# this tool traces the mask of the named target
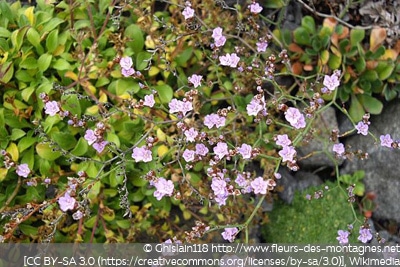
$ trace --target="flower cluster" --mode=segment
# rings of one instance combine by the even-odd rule
[[[256,95],[255,95],[250,102],[246,107],[247,113],[250,116],[267,116],[266,103],[264,97],[265,96],[261,93]]]
[[[345,148],[344,144],[340,143],[337,143],[333,145],[333,149],[332,149],[336,156],[339,157],[343,157],[345,153]]]
[[[225,126],[226,120],[227,119],[223,116],[217,115],[219,114],[211,113],[213,114],[209,114],[204,117],[204,125],[208,127],[210,129],[214,127],[215,126],[216,128],[220,128],[224,126]]]
[[[288,167],[293,171],[297,171],[298,169],[297,163],[295,158],[297,153],[295,149],[291,144],[292,144],[291,140],[288,138],[287,134],[282,134],[284,135],[278,135],[275,137],[275,141],[278,146],[282,146],[282,148],[278,153],[282,158],[282,162],[287,162]]]
[[[131,66],[133,66],[133,62],[131,57],[124,57],[120,59],[121,72],[124,77],[128,77],[133,75],[135,72],[134,68]]]
[[[223,66],[228,66],[232,68],[236,68],[240,60],[236,53],[227,53],[226,55],[222,56],[219,57],[220,64]]]
[[[156,191],[153,193],[154,197],[156,197],[157,200],[161,200],[162,197],[167,196],[172,196],[174,189],[174,185],[172,181],[170,180],[166,180],[166,179],[161,177],[152,182],[152,184],[156,187]]]
[[[77,202],[76,197],[77,191],[79,186],[83,184],[87,175],[84,171],[79,171],[78,174],[79,178],[72,177],[68,177],[67,189],[64,194],[60,197],[58,199],[58,203],[60,208],[63,212],[67,212],[69,210],[74,211],[72,210],[77,210],[72,214],[73,219],[77,220],[81,219],[84,215],[84,214],[81,209],[85,208],[81,205],[81,204]]]
[[[188,81],[193,84],[194,88],[196,88],[202,85],[201,84],[202,77],[201,75],[193,74],[192,76],[188,78]]]
[[[214,43],[215,47],[220,47],[224,46],[224,45],[226,41],[226,37],[222,35],[222,33],[223,29],[220,27],[218,27],[213,30],[212,38],[214,39]]]
[[[106,130],[105,124],[101,122],[100,122],[96,124],[96,128],[94,130],[90,129],[86,130],[84,137],[84,138],[88,143],[90,145],[100,154],[108,143],[109,142],[104,140],[104,134]]]
[[[173,98],[169,104],[169,106],[170,110],[168,111],[172,114],[173,113],[178,113],[182,116],[184,117],[189,111],[193,110],[193,107],[192,102],[189,101],[185,99],[183,101]]]
[[[289,107],[285,113],[285,118],[290,124],[292,126],[296,129],[300,129],[305,127],[306,125],[305,118],[303,114],[296,108],[292,107]]]

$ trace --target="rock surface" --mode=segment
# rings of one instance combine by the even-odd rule
[[[344,167],[340,173],[352,173],[357,170],[364,170],[365,174],[364,183],[366,188],[366,192],[373,192],[377,195],[376,200],[377,207],[372,216],[377,219],[393,219],[400,223],[400,164],[400,150],[380,146],[379,136],[383,134],[391,134],[391,137],[395,140],[400,137],[400,101],[393,101],[385,107],[381,115],[375,117],[371,116],[371,123],[369,129],[377,138],[377,142],[370,136],[355,135],[348,138],[345,142],[346,146],[350,145],[352,152],[359,149],[369,154],[369,159],[363,160],[356,158],[352,160],[346,160]]]

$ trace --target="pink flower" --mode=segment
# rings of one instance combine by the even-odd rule
[[[75,204],[76,202],[75,198],[72,197],[68,194],[70,193],[65,193],[64,196],[60,197],[58,200],[59,205],[61,210],[65,212],[68,210],[73,210],[75,208]]]
[[[156,191],[153,193],[154,197],[156,197],[157,200],[162,200],[160,199],[164,196],[172,196],[174,188],[173,182],[169,180],[168,181],[164,178],[158,178],[154,185],[156,187]]]
[[[195,152],[197,155],[206,156],[208,154],[209,150],[204,144],[196,144],[195,148]]]
[[[336,238],[339,242],[340,245],[344,245],[348,243],[348,237],[350,233],[348,231],[338,230],[338,237]]]
[[[277,135],[276,140],[276,144],[283,147],[291,145],[291,140],[289,139],[287,134],[282,134],[284,135]]]
[[[198,131],[196,130],[192,127],[191,128],[185,131],[184,134],[186,136],[186,140],[190,142],[194,142],[196,137],[198,136]]]
[[[366,228],[361,228],[360,227],[359,234],[358,241],[359,239],[362,243],[366,243],[374,237],[372,235],[370,229]]]
[[[226,191],[226,185],[227,185],[225,181],[219,178],[215,177],[212,180],[212,182],[211,187],[215,195],[225,195]]]
[[[224,232],[221,234],[224,240],[228,240],[229,242],[233,242],[237,233],[238,233],[238,229],[236,227],[234,228],[225,228]]]
[[[256,43],[257,48],[257,52],[265,52],[268,46],[268,42],[264,41],[261,41]]]
[[[152,94],[144,96],[144,100],[143,104],[144,106],[153,107],[155,103],[154,96],[155,95]]]
[[[338,144],[334,144],[333,147],[333,151],[339,156],[343,156],[345,152],[345,148],[343,144],[341,143],[336,143]]]
[[[133,149],[132,158],[137,162],[143,161],[144,162],[148,162],[152,161],[152,152],[145,146],[139,147],[141,148],[136,147]]]
[[[228,148],[227,144],[223,142],[218,142],[216,146],[216,147],[213,148],[214,153],[218,156],[218,159],[222,159],[225,156],[229,155]]]
[[[267,192],[268,183],[265,181],[264,181],[262,177],[257,177],[257,178],[253,180],[250,184],[251,188],[253,189],[255,194],[266,194]]]
[[[242,146],[238,148],[237,147],[237,152],[238,150],[239,154],[241,154],[244,159],[250,159],[252,155],[252,147],[250,145],[246,144],[242,144]]]
[[[194,87],[195,88],[199,87],[201,84],[202,76],[200,75],[193,74],[192,76],[188,78],[188,81],[192,83]]]
[[[24,163],[25,164],[21,164],[17,166],[16,171],[16,172],[19,176],[27,178],[31,171],[29,168],[28,164]]]
[[[391,148],[392,148],[392,145],[393,141],[390,135],[391,134],[385,134],[387,135],[382,135],[380,136],[381,146],[385,146]]]
[[[365,136],[368,135],[368,131],[369,127],[367,123],[366,125],[363,121],[360,121],[355,127],[357,130],[357,134],[361,134]]]
[[[54,101],[50,101],[45,104],[45,114],[47,114],[51,116],[55,116],[60,110],[58,103],[59,102]]]
[[[170,113],[173,113],[180,112],[185,116],[187,112],[193,110],[193,107],[191,102],[187,101],[183,101],[175,99],[172,99],[170,103],[169,102]]]
[[[217,47],[221,47],[225,44],[226,40],[226,39],[222,34],[222,28],[218,27],[213,30],[212,38],[214,39],[215,45]]]
[[[194,11],[190,6],[186,6],[182,13],[182,14],[185,18],[185,20],[192,18],[194,15]]]
[[[124,57],[120,59],[120,65],[122,69],[130,69],[132,67],[133,63],[132,58],[130,57]]]
[[[121,72],[124,77],[128,77],[132,76],[135,72],[136,71],[132,68],[128,68],[130,69],[122,69]]]
[[[86,130],[85,134],[84,139],[87,140],[89,145],[91,145],[97,141],[97,136],[96,136],[94,131],[90,129]]]
[[[185,150],[182,155],[186,162],[190,162],[194,160],[195,158],[195,151],[189,149],[185,149]]]
[[[287,111],[285,113],[285,118],[291,125],[292,126],[297,129],[304,128],[306,125],[304,116],[297,108],[289,107]]]
[[[83,217],[83,213],[79,210],[75,212],[72,216],[74,220],[79,220]]]
[[[93,143],[93,148],[99,153],[101,153],[104,149],[105,147],[108,143],[108,141],[104,141],[104,140],[100,142],[97,142]]]
[[[230,54],[228,53],[224,56],[220,56],[219,59],[221,65],[224,66],[229,66],[233,68],[236,68],[238,63],[240,60],[236,53],[234,53]]]
[[[324,76],[323,85],[330,91],[334,91],[340,84],[339,78],[337,74],[338,73],[335,73],[331,75],[332,76],[326,75]]]
[[[265,97],[259,98],[258,96],[254,96],[250,103],[246,106],[247,114],[250,116],[257,116],[261,111],[265,111],[266,109],[266,104],[264,98]]]
[[[204,125],[208,127],[210,129],[215,126],[217,128],[219,128],[225,126],[226,118],[213,113],[214,114],[209,114],[204,117]]]
[[[249,8],[251,13],[256,14],[260,13],[263,9],[258,3],[254,2],[252,4],[247,7]]]
[[[294,157],[296,156],[296,152],[293,146],[284,146],[286,147],[282,147],[284,148],[277,153],[282,157],[282,161],[284,162],[289,161],[289,162],[293,162]]]

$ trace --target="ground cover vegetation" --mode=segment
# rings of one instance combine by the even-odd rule
[[[399,143],[389,135],[375,136],[368,132],[370,114],[380,114],[384,101],[396,98],[400,88],[398,81],[400,73],[397,49],[384,43],[384,30],[352,28],[331,17],[318,26],[312,16],[305,16],[296,30],[290,31],[275,25],[263,12],[267,7],[279,11],[285,8],[284,1],[271,1],[270,5],[261,6],[257,1],[231,4],[220,1],[156,1],[148,0],[52,1],[38,0],[35,6],[23,6],[19,3],[0,2],[0,81],[2,102],[0,106],[0,144],[2,163],[0,168],[1,238],[2,242],[163,242],[214,242],[223,240],[249,242],[249,234],[254,224],[263,225],[275,217],[261,211],[262,204],[276,199],[276,182],[281,176],[278,169],[283,166],[296,173],[302,160],[295,150],[316,134],[321,126],[314,123],[327,108],[334,107],[351,121],[353,129],[347,132],[332,131],[331,137],[325,141],[329,149],[314,153],[325,153],[335,164],[335,181],[302,196],[308,201],[320,201],[331,193],[342,196],[326,200],[351,213],[333,222],[333,239],[316,241],[348,243],[350,239],[368,243],[373,237],[368,221],[358,217],[357,198],[364,195],[360,173],[346,176],[340,175],[339,162],[357,157],[365,159],[369,156],[356,148],[345,147],[339,139],[350,134],[365,134],[365,140],[386,149],[396,149]],[[252,166],[261,166],[263,173],[258,175]],[[288,214],[286,220],[295,220]]]

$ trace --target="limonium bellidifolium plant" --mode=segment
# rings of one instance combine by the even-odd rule
[[[223,1],[103,1],[62,1],[58,4],[39,0],[37,6],[21,9],[20,4],[1,4],[1,12],[10,11],[16,18],[1,15],[0,39],[2,59],[14,72],[2,68],[2,84],[5,103],[1,109],[0,124],[11,137],[1,142],[3,165],[1,169],[2,193],[2,242],[141,242],[145,241],[190,242],[208,242],[221,240],[249,242],[249,233],[253,224],[265,224],[268,219],[261,209],[263,203],[274,200],[281,167],[296,173],[300,168],[302,159],[296,154],[304,139],[320,126],[315,121],[326,108],[334,107],[346,114],[345,106],[336,102],[344,69],[331,70],[327,67],[320,73],[305,77],[293,74],[287,53],[270,31],[260,2],[252,1],[229,5]],[[343,134],[336,128],[327,140],[329,151],[324,151],[336,166],[336,177],[340,176],[338,165],[341,160],[354,157],[367,158],[367,154],[344,146],[338,138],[351,134],[370,135],[374,142],[378,139],[368,132],[370,121],[367,113],[361,121],[351,121],[355,128]],[[367,243],[373,238],[367,219],[359,229],[353,229],[353,222],[339,230],[336,242],[346,244],[351,233],[358,232],[360,242]],[[351,203],[355,202],[354,185],[343,186],[338,179],[338,185]],[[391,148],[398,145],[387,133],[380,137],[381,146]],[[306,197],[315,202],[322,195],[319,191]],[[7,58],[5,47],[10,49],[13,59]],[[21,49],[19,54],[11,48],[14,44]],[[355,210],[352,204],[343,203],[344,207]],[[264,172],[255,171],[258,165]]]

